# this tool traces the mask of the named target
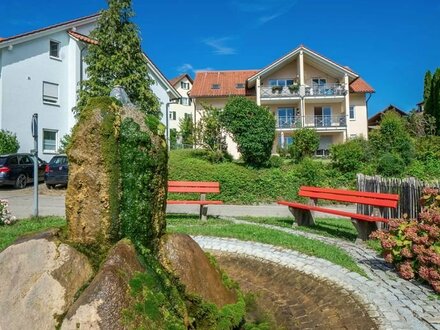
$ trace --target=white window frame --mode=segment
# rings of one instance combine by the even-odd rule
[[[51,105],[59,106],[59,92],[60,94],[59,84],[46,81],[43,81],[42,86],[42,100],[44,104]],[[57,90],[57,94],[55,98],[55,96],[48,95],[45,95],[45,87],[46,83],[48,85],[56,86]]]
[[[181,81],[181,88],[185,90],[189,90],[190,89],[190,85],[189,82],[185,82]]]
[[[295,84],[295,79],[293,78],[279,78],[275,79],[270,79],[268,80],[269,86],[273,87],[274,86],[287,86]]]
[[[52,129],[43,129],[42,132],[42,143],[43,153],[46,154],[58,154],[58,130]],[[45,141],[45,137],[44,136],[45,132],[55,133],[55,148],[54,150],[50,149],[46,149]]]
[[[356,111],[354,110],[357,108],[353,105],[352,104],[349,108],[349,119],[353,121],[354,120],[356,120]],[[353,112],[353,118],[351,115]]]
[[[49,57],[52,59],[61,61],[61,42],[60,42],[56,40],[51,39],[49,42]],[[58,47],[58,56],[53,56],[51,53],[51,49],[52,43],[56,43]]]
[[[351,140],[352,139],[356,139],[358,137],[357,134],[350,134],[349,139]]]
[[[176,111],[170,111],[169,114],[169,120],[175,121],[177,117],[177,115]]]
[[[180,104],[186,106],[190,106],[191,104],[191,100],[190,98],[182,97],[180,100]]]

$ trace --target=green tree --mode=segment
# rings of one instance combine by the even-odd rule
[[[196,145],[213,152],[221,153],[225,152],[227,148],[222,128],[220,121],[220,114],[221,110],[217,108],[210,105],[202,104],[203,110],[198,111],[200,118],[195,128],[195,143]]]
[[[182,144],[186,147],[191,146],[194,144],[194,125],[193,121],[192,116],[185,116],[184,118],[180,119],[179,124],[180,135],[182,140]]]
[[[289,147],[289,152],[292,158],[296,161],[300,161],[307,157],[312,157],[318,148],[320,139],[318,133],[314,129],[308,128],[302,128],[297,130],[293,134],[293,143]]]
[[[177,129],[173,128],[174,129],[170,129],[170,149],[176,149],[177,143],[178,134]]]
[[[424,102],[426,102],[430,95],[432,80],[432,75],[430,71],[428,70],[425,75],[424,80],[424,93],[423,98]]]
[[[6,130],[1,129],[3,130],[0,130],[0,154],[4,154],[15,153],[17,152],[20,146],[17,138],[15,134]]]
[[[407,121],[407,129],[411,136],[416,137],[421,137],[435,135],[436,129],[436,121],[434,117],[426,113],[422,113],[412,110],[409,114]]]
[[[370,132],[370,141],[372,149],[378,159],[387,154],[394,154],[402,159],[407,166],[410,163],[414,155],[414,146],[413,141],[407,129],[406,122],[399,114],[394,111],[387,111],[382,117],[380,127]],[[388,157],[384,157],[387,161],[392,158]]]
[[[86,105],[88,98],[98,96],[108,96],[112,88],[116,86],[123,86],[131,101],[139,107],[144,113],[160,116],[159,102],[150,89],[152,81],[149,77],[146,58],[142,51],[137,27],[130,20],[134,15],[131,4],[131,0],[108,0],[109,9],[102,11],[95,30],[91,31],[91,37],[98,42],[89,46],[85,61],[87,65],[87,73],[88,79],[84,81],[80,90],[77,114]]]
[[[440,68],[437,68],[433,76],[431,81],[430,88],[427,92],[427,86],[425,86],[424,96],[426,93],[428,96],[425,102],[424,112],[429,115],[433,116],[436,121],[436,135],[440,135]]]
[[[229,99],[221,115],[221,122],[227,131],[232,135],[232,139],[237,143],[238,150],[241,154],[243,159],[246,164],[254,166],[259,166],[266,165],[270,157],[275,134],[275,119],[272,113],[265,107],[258,106],[255,102],[240,96],[236,96]]]

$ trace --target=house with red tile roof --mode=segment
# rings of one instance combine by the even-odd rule
[[[6,38],[0,39],[0,128],[15,133],[20,143],[20,152],[29,152],[33,147],[33,139],[29,128],[33,113],[39,114],[39,135],[40,157],[45,160],[49,160],[58,150],[60,142],[64,135],[69,133],[76,121],[72,109],[76,106],[77,92],[82,80],[87,79],[86,66],[84,59],[88,45],[98,43],[89,37],[90,33],[96,26],[100,14],[95,14]],[[166,107],[170,100],[180,98],[179,94],[149,58],[145,56],[150,76],[155,83],[150,87],[161,103],[161,110],[164,115]]]
[[[328,155],[329,149],[332,144],[343,142],[350,138],[359,137],[368,138],[367,100],[375,91],[371,86],[349,67],[340,65],[302,45],[292,51],[259,70],[204,71],[196,73],[193,87],[190,94],[194,101],[196,109],[196,115],[203,110],[203,104],[208,104],[220,108],[224,107],[229,97],[237,95],[248,97],[253,100],[259,105],[266,106],[274,115],[276,119],[276,138],[273,145],[274,155],[281,148],[287,148],[293,141],[293,132],[302,127],[313,128],[320,135],[320,145],[317,154],[323,156]],[[235,144],[228,138],[228,151],[235,157],[239,156]]]

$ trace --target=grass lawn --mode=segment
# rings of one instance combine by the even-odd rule
[[[66,223],[65,218],[61,217],[42,217],[38,219],[33,218],[21,220],[13,225],[9,226],[0,226],[0,251],[4,250],[8,246],[21,236],[38,232],[51,228],[63,227]]]
[[[198,235],[235,238],[240,240],[260,242],[290,249],[309,255],[325,259],[333,263],[360,274],[366,276],[364,272],[348,254],[338,247],[315,240],[299,236],[295,236],[275,230],[250,225],[236,224],[223,220],[214,219],[210,219],[206,222],[201,222],[198,217],[182,215],[167,215],[167,228],[168,232],[186,233],[192,235]]]
[[[357,232],[351,221],[347,219],[329,218],[316,218],[316,225],[312,227],[298,226],[292,227],[294,220],[293,218],[285,218],[251,217],[241,217],[238,219],[245,220],[251,222],[263,224],[267,224],[277,226],[289,228],[306,232],[315,233],[320,235],[348,240],[354,242],[357,237]]]

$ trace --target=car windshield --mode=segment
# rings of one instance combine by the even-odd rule
[[[0,166],[2,166],[6,163],[7,157],[0,157]]]

